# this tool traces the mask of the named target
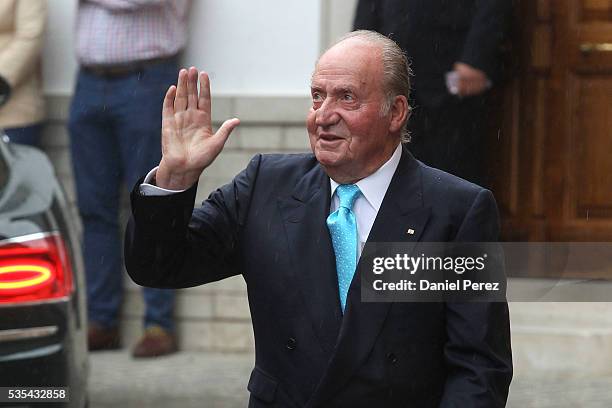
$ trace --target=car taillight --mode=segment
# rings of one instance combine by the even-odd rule
[[[71,263],[63,240],[59,234],[55,233],[36,234],[0,241],[0,304],[32,302],[64,297],[69,295],[73,290],[73,279]]]

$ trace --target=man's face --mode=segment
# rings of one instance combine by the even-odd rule
[[[398,135],[390,135],[390,114],[383,115],[382,109],[385,99],[382,78],[383,71],[380,47],[358,39],[348,39],[331,48],[320,59],[313,74],[311,86],[312,104],[307,120],[307,125],[311,147],[317,159],[333,179],[341,183],[351,183],[368,176],[378,169],[388,158],[398,143]]]

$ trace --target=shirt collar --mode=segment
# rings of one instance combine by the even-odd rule
[[[401,142],[396,148],[390,159],[381,166],[377,171],[363,179],[359,180],[356,184],[369,204],[377,211],[379,210],[391,180],[398,166],[401,157],[402,147]],[[339,183],[330,178],[331,194],[332,198]]]

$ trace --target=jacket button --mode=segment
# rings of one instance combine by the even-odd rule
[[[391,353],[387,353],[386,357],[388,361],[392,364],[393,364],[397,363],[398,359],[396,355],[395,354],[390,352]]]
[[[295,338],[292,337],[288,339],[286,343],[286,348],[289,350],[293,350],[296,348],[297,344],[297,342]]]

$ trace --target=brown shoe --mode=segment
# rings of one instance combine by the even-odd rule
[[[118,327],[106,328],[95,322],[90,322],[88,326],[88,348],[90,351],[105,350],[115,350],[120,348],[120,337]]]
[[[154,325],[147,328],[144,334],[135,346],[132,352],[133,357],[139,358],[154,357],[161,356],[173,353],[177,351],[177,343],[174,335],[160,326]]]

